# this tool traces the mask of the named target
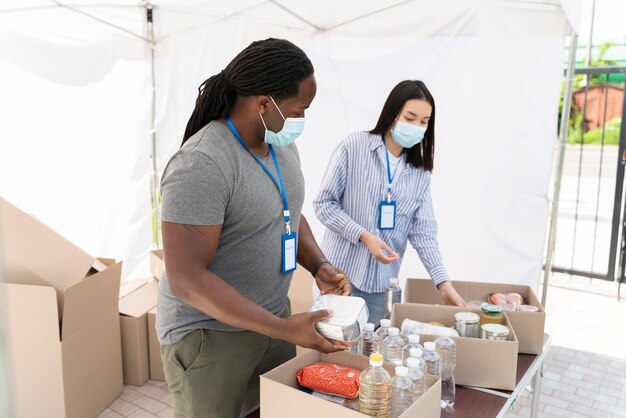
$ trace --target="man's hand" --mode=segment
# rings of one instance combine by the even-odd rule
[[[465,306],[465,302],[461,296],[457,292],[450,281],[447,281],[440,284],[438,288],[440,294],[446,305],[461,306]]]
[[[399,255],[392,250],[384,241],[372,234],[366,231],[360,235],[360,241],[367,245],[368,248],[373,257],[378,261],[383,264],[389,264],[399,259]]]
[[[316,283],[322,295],[327,294],[333,294],[346,296],[350,295],[351,291],[350,284],[344,272],[328,263],[324,263],[319,268],[315,277]]]
[[[286,319],[287,323],[285,330],[285,336],[280,338],[306,348],[311,348],[326,354],[333,352],[346,350],[349,348],[346,344],[334,345],[319,334],[315,328],[316,322],[326,319],[332,316],[332,311],[326,310],[320,310],[318,311],[295,314]]]

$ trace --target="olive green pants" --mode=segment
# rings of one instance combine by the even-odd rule
[[[294,357],[296,352],[293,344],[248,331],[233,332],[198,329],[188,334],[180,341],[172,345],[161,345],[161,352],[166,380],[174,401],[174,413],[176,418],[237,418],[259,403],[260,375],[276,367]],[[288,308],[283,317],[291,314]]]

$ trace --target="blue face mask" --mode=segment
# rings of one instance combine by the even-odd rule
[[[265,128],[265,142],[272,145],[280,147],[284,147],[294,142],[301,134],[304,128],[305,118],[285,118],[272,97],[270,96],[271,99],[284,121],[283,128],[277,133],[269,130],[267,127],[261,114],[259,113],[260,117]]]
[[[392,138],[396,143],[404,148],[411,148],[416,145],[420,143],[423,139],[427,128],[420,126],[408,123],[401,121],[397,121],[395,126],[391,133]]]

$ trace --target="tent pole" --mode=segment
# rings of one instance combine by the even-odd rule
[[[565,87],[561,117],[559,135],[559,148],[558,161],[556,169],[555,183],[551,205],[551,214],[549,228],[548,244],[544,269],[542,300],[542,304],[545,308],[549,280],[553,263],[557,228],[559,204],[563,173],[565,152],[568,132],[574,77],[575,64],[577,45],[577,35],[574,29],[570,25],[570,39],[568,65],[566,72]]]
[[[150,53],[151,83],[151,101],[150,124],[151,146],[151,160],[152,164],[151,173],[151,194],[153,242],[157,249],[161,247],[160,213],[159,194],[159,178],[157,168],[157,152],[156,129],[156,88],[155,65],[155,42],[153,20],[153,12],[154,8],[152,4],[148,3],[145,5],[146,9],[147,28]]]

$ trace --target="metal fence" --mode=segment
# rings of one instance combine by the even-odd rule
[[[575,70],[575,74],[584,78],[584,87],[572,93],[572,109],[568,126],[568,143],[566,147],[560,194],[555,251],[551,271],[598,279],[623,282],[625,273],[626,231],[626,200],[624,196],[624,170],[626,163],[626,130],[621,122],[626,121],[626,100],[624,76],[626,67],[595,67]]]

